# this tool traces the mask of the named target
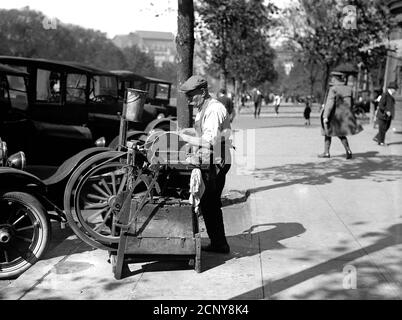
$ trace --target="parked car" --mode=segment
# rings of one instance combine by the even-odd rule
[[[144,107],[144,111],[153,118],[160,116],[166,117],[177,117],[177,110],[175,106],[171,106],[170,103],[172,84],[171,82],[161,79],[138,75],[133,72],[126,70],[112,70],[111,72],[118,76],[119,97],[123,99],[125,90],[128,88],[132,88],[147,91],[148,93]]]
[[[42,169],[39,176],[36,166],[31,167],[22,150],[8,157],[8,144],[0,138],[0,279],[13,278],[20,275],[42,257],[50,240],[51,234],[51,220],[67,223],[63,208],[64,193],[67,183],[76,169],[85,161],[95,155],[111,149],[104,147],[94,147],[83,150],[65,161],[56,171],[48,174]]]
[[[44,59],[4,56],[0,56],[0,63],[4,65],[2,73],[2,87],[4,92],[3,99],[9,101],[1,104],[0,135],[8,141],[12,152],[23,150],[32,164],[58,166],[66,159],[80,151],[94,145],[99,146],[110,144],[119,134],[120,118],[118,114],[122,112],[123,102],[119,97],[118,84],[118,77],[114,73],[75,62],[66,62]],[[155,126],[159,126],[163,121],[155,121],[159,112],[148,105],[144,110],[142,122],[130,122],[129,129],[137,131],[149,131]]]

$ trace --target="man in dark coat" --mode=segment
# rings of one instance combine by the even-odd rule
[[[262,104],[263,96],[260,90],[256,88],[254,88],[252,93],[252,97],[254,104],[255,109],[254,114],[254,118],[259,118],[260,116],[261,108]]]
[[[391,122],[395,115],[395,100],[393,96],[397,90],[397,86],[395,82],[390,82],[385,93],[381,97],[378,107],[377,116],[377,121],[379,129],[378,134],[372,139],[382,146],[385,146],[385,137],[386,133],[390,127]]]
[[[338,136],[346,151],[346,159],[352,159],[352,153],[346,136],[356,134],[363,130],[362,126],[358,124],[352,110],[353,101],[352,96],[352,88],[346,85],[345,75],[340,72],[332,72],[328,92],[321,115],[322,134],[325,136],[324,153],[319,155],[320,158],[330,158],[330,148],[332,136]]]

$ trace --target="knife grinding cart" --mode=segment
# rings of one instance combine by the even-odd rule
[[[118,151],[108,151],[97,155],[84,162],[74,173],[66,187],[64,204],[67,218],[71,227],[80,238],[92,246],[109,251],[115,279],[121,279],[124,267],[129,263],[144,261],[175,260],[188,260],[197,272],[201,272],[201,240],[198,217],[189,201],[189,184],[192,170],[198,168],[203,172],[209,170],[209,164],[198,163],[197,165],[190,164],[185,160],[197,156],[192,152],[192,148],[175,132],[157,131],[150,133],[144,144],[133,141],[126,141],[127,121],[136,120],[128,115],[139,114],[136,110],[127,110],[131,107],[127,99],[123,109],[121,121]],[[128,89],[130,93],[141,97],[142,93],[138,90]],[[143,105],[143,98],[139,103]]]

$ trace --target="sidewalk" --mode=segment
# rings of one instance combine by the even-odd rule
[[[364,131],[349,139],[355,159],[347,161],[340,140],[333,139],[330,159],[320,159],[316,156],[323,150],[323,139],[318,128],[289,127],[255,129],[255,158],[248,154],[245,162],[233,164],[223,194],[230,194],[235,198],[225,203],[224,218],[231,254],[225,255],[202,252],[202,273],[197,274],[193,269],[176,262],[139,263],[130,265],[131,276],[119,281],[114,279],[111,266],[107,261],[107,252],[91,248],[81,241],[68,229],[54,231],[54,239],[45,258],[14,281],[0,281],[0,299],[123,299],[172,299],[200,300],[214,299],[402,299],[402,215],[402,134],[389,131],[387,138],[389,147],[380,147],[371,140],[375,133],[371,125],[366,125]],[[203,242],[209,242],[204,231]]]

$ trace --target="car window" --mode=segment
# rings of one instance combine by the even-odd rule
[[[27,95],[26,86],[24,77],[18,76],[9,75],[8,77],[7,75],[9,86],[9,93],[11,104],[12,107],[18,109],[26,111],[28,106]]]
[[[145,91],[146,89],[146,83],[142,81],[138,80],[139,81],[133,81],[133,88]]]
[[[154,96],[158,99],[168,99],[169,87],[169,85],[165,84],[158,84],[156,88],[156,96]]]
[[[37,72],[36,98],[37,102],[57,103],[61,103],[60,86],[60,81],[61,77],[60,73],[54,72],[47,70],[42,69],[38,69]]]
[[[68,74],[67,76],[66,89],[66,101],[69,102],[83,104],[87,103],[86,102],[86,96],[85,96],[87,81],[87,76],[84,74]]]
[[[105,102],[104,98],[110,99],[110,98],[114,99],[118,99],[118,90],[117,81],[116,77],[106,76],[93,76],[90,83],[91,84],[89,97],[92,102]]]
[[[149,83],[148,86],[148,98],[150,99],[154,99],[155,97],[155,92],[156,84],[154,83]]]
[[[8,87],[6,78],[0,75],[0,104],[6,103],[7,102],[8,104],[9,98],[8,91]]]
[[[5,64],[5,65],[10,67],[14,69],[16,69],[23,72],[28,72],[27,69],[27,68],[28,67],[24,66],[9,64]]]

